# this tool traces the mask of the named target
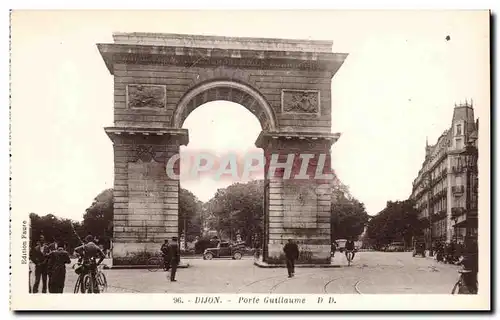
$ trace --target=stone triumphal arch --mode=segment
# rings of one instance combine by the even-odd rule
[[[316,156],[326,154],[326,164],[330,166],[330,147],[340,136],[331,132],[331,80],[348,55],[332,52],[332,41],[318,41],[251,38],[237,38],[167,34],[122,33],[113,35],[114,43],[98,44],[98,48],[110,73],[114,76],[114,127],[104,128],[114,144],[114,227],[113,264],[128,264],[145,252],[156,252],[164,239],[178,235],[178,208],[179,180],[166,174],[165,168],[169,159],[178,154],[181,145],[187,145],[189,141],[188,131],[181,126],[191,111],[208,101],[223,100],[235,102],[249,109],[261,123],[262,131],[256,142],[268,159],[272,153],[280,155],[280,160],[286,161],[287,154],[308,153]],[[304,180],[284,179],[280,175],[266,176],[263,252],[263,260],[268,263],[278,263],[282,257],[282,244],[289,238],[296,239],[304,253],[302,262],[328,264],[330,260],[330,223],[331,185],[329,180],[312,179]]]

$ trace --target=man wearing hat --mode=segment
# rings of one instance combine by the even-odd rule
[[[167,261],[169,262],[171,271],[170,276],[171,283],[172,282],[176,282],[175,278],[176,272],[178,265],[180,262],[180,251],[177,237],[172,237],[172,242],[168,243],[167,256]]]

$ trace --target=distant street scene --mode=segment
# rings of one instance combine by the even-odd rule
[[[225,259],[221,260],[185,259],[185,262],[190,264],[190,268],[179,269],[176,283],[168,282],[168,272],[157,271],[121,269],[105,270],[109,284],[108,293],[232,293],[299,294],[303,293],[320,294],[330,293],[341,294],[371,294],[376,293],[399,294],[451,294],[452,285],[458,278],[457,266],[441,264],[430,258],[412,258],[411,252],[360,252],[355,258],[352,265],[348,267],[345,255],[338,255],[332,260],[340,266],[336,268],[297,268],[295,277],[287,278],[282,268],[265,269],[255,266],[253,258],[249,257],[238,260]],[[76,279],[75,274],[68,269],[68,277],[65,292],[72,293]]]

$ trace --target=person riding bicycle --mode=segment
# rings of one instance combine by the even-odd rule
[[[345,254],[347,259],[348,257],[349,252],[353,253],[352,254],[352,256],[351,260],[353,260],[355,255],[355,246],[354,242],[351,237],[345,244]]]
[[[331,245],[331,255],[333,258],[335,254],[337,249],[339,246],[337,242],[335,241],[337,240],[334,240]]]
[[[105,257],[105,256],[101,248],[94,243],[94,238],[92,235],[88,235],[84,240],[84,244],[76,248],[75,247],[75,252],[80,256],[78,261],[82,266],[84,273],[90,273],[96,270],[97,266],[101,264]],[[99,293],[97,285],[94,289]],[[84,289],[82,285],[82,292]]]

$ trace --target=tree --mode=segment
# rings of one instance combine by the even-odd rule
[[[264,182],[261,179],[245,183],[236,183],[224,189],[217,190],[216,194],[207,204],[207,209],[210,219],[208,222],[210,227],[219,231],[222,237],[229,238],[234,241],[238,232],[244,241],[250,246],[253,234],[261,234],[263,230],[262,226],[263,210]]]
[[[191,242],[195,236],[201,235],[201,227],[202,203],[194,194],[189,191],[185,189],[181,188],[179,195],[179,209],[178,224],[179,234],[183,233],[186,225],[186,239]]]
[[[362,234],[369,217],[365,209],[364,204],[355,199],[339,202],[332,204],[331,213],[332,218],[331,229],[331,234],[334,239],[347,239],[352,237],[357,238]]]
[[[387,202],[387,206],[369,222],[367,233],[368,233],[368,237],[374,241],[376,246],[386,245],[394,241],[404,241],[406,245],[410,245],[412,237],[421,235],[422,231],[422,223],[418,218],[418,213],[415,209],[412,200],[404,200],[406,201]]]
[[[83,228],[87,234],[91,234],[99,239],[100,243],[104,245],[105,248],[109,248],[111,240],[113,236],[113,207],[114,203],[113,198],[113,189],[111,188],[103,191],[96,196],[91,206],[87,208],[83,218]]]
[[[352,237],[358,238],[362,233],[369,219],[369,215],[367,213],[363,203],[362,203],[356,199],[350,194],[348,186],[344,185],[335,175],[332,193],[331,218],[331,231],[332,239],[344,239]]]
[[[76,233],[74,232],[78,232],[82,233],[82,227],[80,223],[67,219],[59,218],[52,214],[48,214],[43,216],[40,216],[35,213],[30,213],[30,246],[34,247],[42,234],[47,242],[56,241],[65,245],[69,251],[81,244]]]

